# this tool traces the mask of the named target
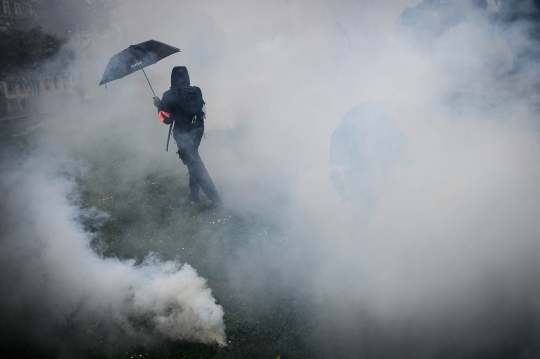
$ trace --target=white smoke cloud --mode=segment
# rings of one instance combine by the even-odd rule
[[[134,260],[122,260],[115,258],[105,258],[95,253],[89,245],[94,235],[84,230],[80,220],[81,214],[86,220],[103,221],[106,215],[98,211],[81,211],[72,201],[78,196],[74,178],[80,166],[70,160],[41,156],[23,158],[18,168],[6,166],[0,179],[3,194],[2,268],[12,268],[18,274],[19,282],[14,287],[21,297],[19,304],[9,304],[24,310],[29,310],[31,306],[40,306],[46,313],[50,326],[62,325],[68,319],[82,325],[100,321],[102,331],[110,332],[119,331],[123,333],[106,338],[110,342],[117,343],[139,341],[151,342],[158,337],[207,343],[225,344],[225,336],[222,307],[218,305],[206,283],[189,264],[178,261],[161,261],[157,255],[150,253],[141,264],[136,265]],[[145,318],[145,330],[133,324],[133,318]],[[30,301],[28,295],[38,290],[40,297]],[[92,335],[94,330],[90,329],[88,333]]]
[[[343,348],[353,348],[350,357],[358,357],[353,344],[364,341],[370,343],[369,329],[397,322],[415,324],[400,330],[437,348],[468,346],[472,351],[492,346],[513,334],[514,313],[501,319],[501,335],[477,339],[491,330],[482,318],[467,327],[475,317],[495,317],[488,288],[496,287],[494,297],[511,292],[508,307],[539,312],[537,251],[540,170],[536,157],[540,146],[535,124],[537,95],[532,87],[535,76],[500,77],[513,66],[507,55],[496,69],[483,67],[506,44],[491,23],[468,21],[456,26],[438,38],[429,39],[427,49],[411,45],[395,22],[406,6],[415,6],[419,1],[293,1],[256,3],[243,1],[167,2],[134,2],[120,9],[119,33],[112,43],[108,37],[92,49],[87,60],[97,82],[110,55],[131,44],[154,38],[182,48],[182,52],[146,69],[158,94],[168,88],[170,69],[175,65],[187,65],[193,84],[201,87],[209,110],[207,139],[202,142],[201,155],[227,205],[242,213],[260,212],[283,216],[292,231],[286,243],[242,248],[232,261],[225,257],[231,287],[256,291],[264,289],[264,279],[270,276],[283,280],[292,293],[307,283],[314,302],[321,304],[322,327],[340,338]],[[61,248],[53,251],[54,274],[59,300],[73,311],[80,298],[89,297],[85,305],[96,310],[107,303],[115,308],[123,325],[136,335],[125,312],[151,313],[155,328],[167,337],[179,337],[206,342],[223,339],[222,312],[191,268],[168,262],[160,264],[151,256],[143,267],[135,267],[133,262],[103,259],[74,244],[73,252],[90,263],[85,266],[62,255]],[[142,74],[135,74],[89,93],[96,104],[76,113],[84,120],[69,118],[50,123],[42,132],[72,153],[81,153],[98,161],[108,156],[95,141],[111,138],[137,171],[127,172],[119,185],[127,188],[151,171],[172,172],[182,181],[180,160],[163,152],[166,129],[157,122],[148,87]],[[351,236],[352,228],[359,225],[348,204],[343,204],[328,178],[329,138],[345,113],[356,104],[378,99],[388,104],[399,128],[409,140],[409,157],[381,179],[376,207],[364,215],[362,236]],[[52,203],[60,203],[60,227],[69,228],[85,244],[91,238],[68,219],[79,210],[64,200],[74,182],[45,179],[39,170],[37,182],[20,172],[15,178],[22,201],[9,201],[13,215],[30,220],[37,218],[50,225],[48,198],[27,189],[42,186],[43,191],[52,191]],[[352,38],[350,51],[333,42],[334,21],[339,20]],[[192,311],[169,315],[167,304],[178,302],[177,292],[189,295]],[[445,104],[436,100],[458,91],[465,103]],[[241,128],[240,133],[226,133],[219,142],[212,129]],[[175,21],[152,21],[150,27],[141,26],[149,19],[168,19],[174,15]],[[180,277],[174,290],[162,284]],[[285,193],[276,204],[266,198]],[[355,316],[366,308],[371,318]],[[96,289],[78,282],[85,277]],[[180,286],[189,282],[195,293]],[[252,278],[253,288],[247,287],[245,278]],[[61,268],[80,268],[79,274]],[[454,336],[460,342],[448,344]],[[35,239],[35,230],[26,237]],[[437,357],[433,351],[424,357]]]

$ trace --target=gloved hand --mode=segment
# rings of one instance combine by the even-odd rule
[[[156,97],[153,97],[154,104],[159,110],[160,104],[161,106],[161,101],[159,97],[155,96]]]

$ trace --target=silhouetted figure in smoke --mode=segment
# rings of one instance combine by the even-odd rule
[[[413,7],[406,7],[399,19],[399,24],[408,30],[410,38],[416,43],[416,45],[425,50],[430,50],[433,39],[441,35],[445,30],[445,23],[442,22],[438,13],[441,4],[440,0],[425,0]]]
[[[222,202],[199,154],[198,150],[204,131],[204,103],[200,89],[191,85],[187,68],[179,65],[172,70],[171,79],[171,89],[165,92],[161,100],[154,98],[154,104],[158,108],[160,120],[166,124],[174,123],[173,135],[178,147],[178,154],[183,163],[188,167],[190,195],[188,197],[188,202],[199,202],[199,192],[201,188],[211,201],[210,208],[220,207]]]
[[[449,51],[453,53],[461,49],[460,41],[469,41],[466,34],[471,33],[472,37],[476,42],[475,46],[477,53],[483,57],[482,66],[487,67],[497,67],[501,62],[495,39],[495,15],[488,13],[486,0],[450,0],[442,2],[438,0],[425,0],[414,7],[406,7],[399,19],[400,30],[418,47],[429,52],[436,51]],[[460,30],[456,29],[463,26]]]
[[[459,24],[471,20],[471,15],[479,15],[483,16],[487,15],[487,0],[452,1],[430,0],[425,0],[413,7],[407,7],[403,12],[400,18],[401,24],[419,31],[424,30],[429,31],[435,37],[439,36]]]
[[[498,18],[498,25],[502,35],[505,39],[511,49],[513,60],[513,68],[508,72],[511,74],[520,73],[533,63],[540,60],[540,0],[495,0],[499,7]]]
[[[332,133],[330,152],[330,177],[335,189],[341,196],[343,202],[351,203],[355,222],[352,234],[363,232],[370,214],[373,210],[380,191],[380,185],[389,168],[399,160],[406,139],[396,125],[394,120],[387,112],[383,104],[376,102],[369,102],[358,105],[346,113],[337,129]]]

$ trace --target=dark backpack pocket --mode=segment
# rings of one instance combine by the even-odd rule
[[[188,87],[179,88],[180,94],[179,98],[182,111],[187,116],[187,120],[191,123],[195,123],[197,121],[202,121],[204,114],[202,110],[205,103],[204,103],[201,90],[195,86]]]

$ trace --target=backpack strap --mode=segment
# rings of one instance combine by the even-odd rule
[[[171,134],[172,129],[174,121],[173,120],[170,124],[168,135],[167,143],[166,148],[166,152],[168,152],[168,150]]]

